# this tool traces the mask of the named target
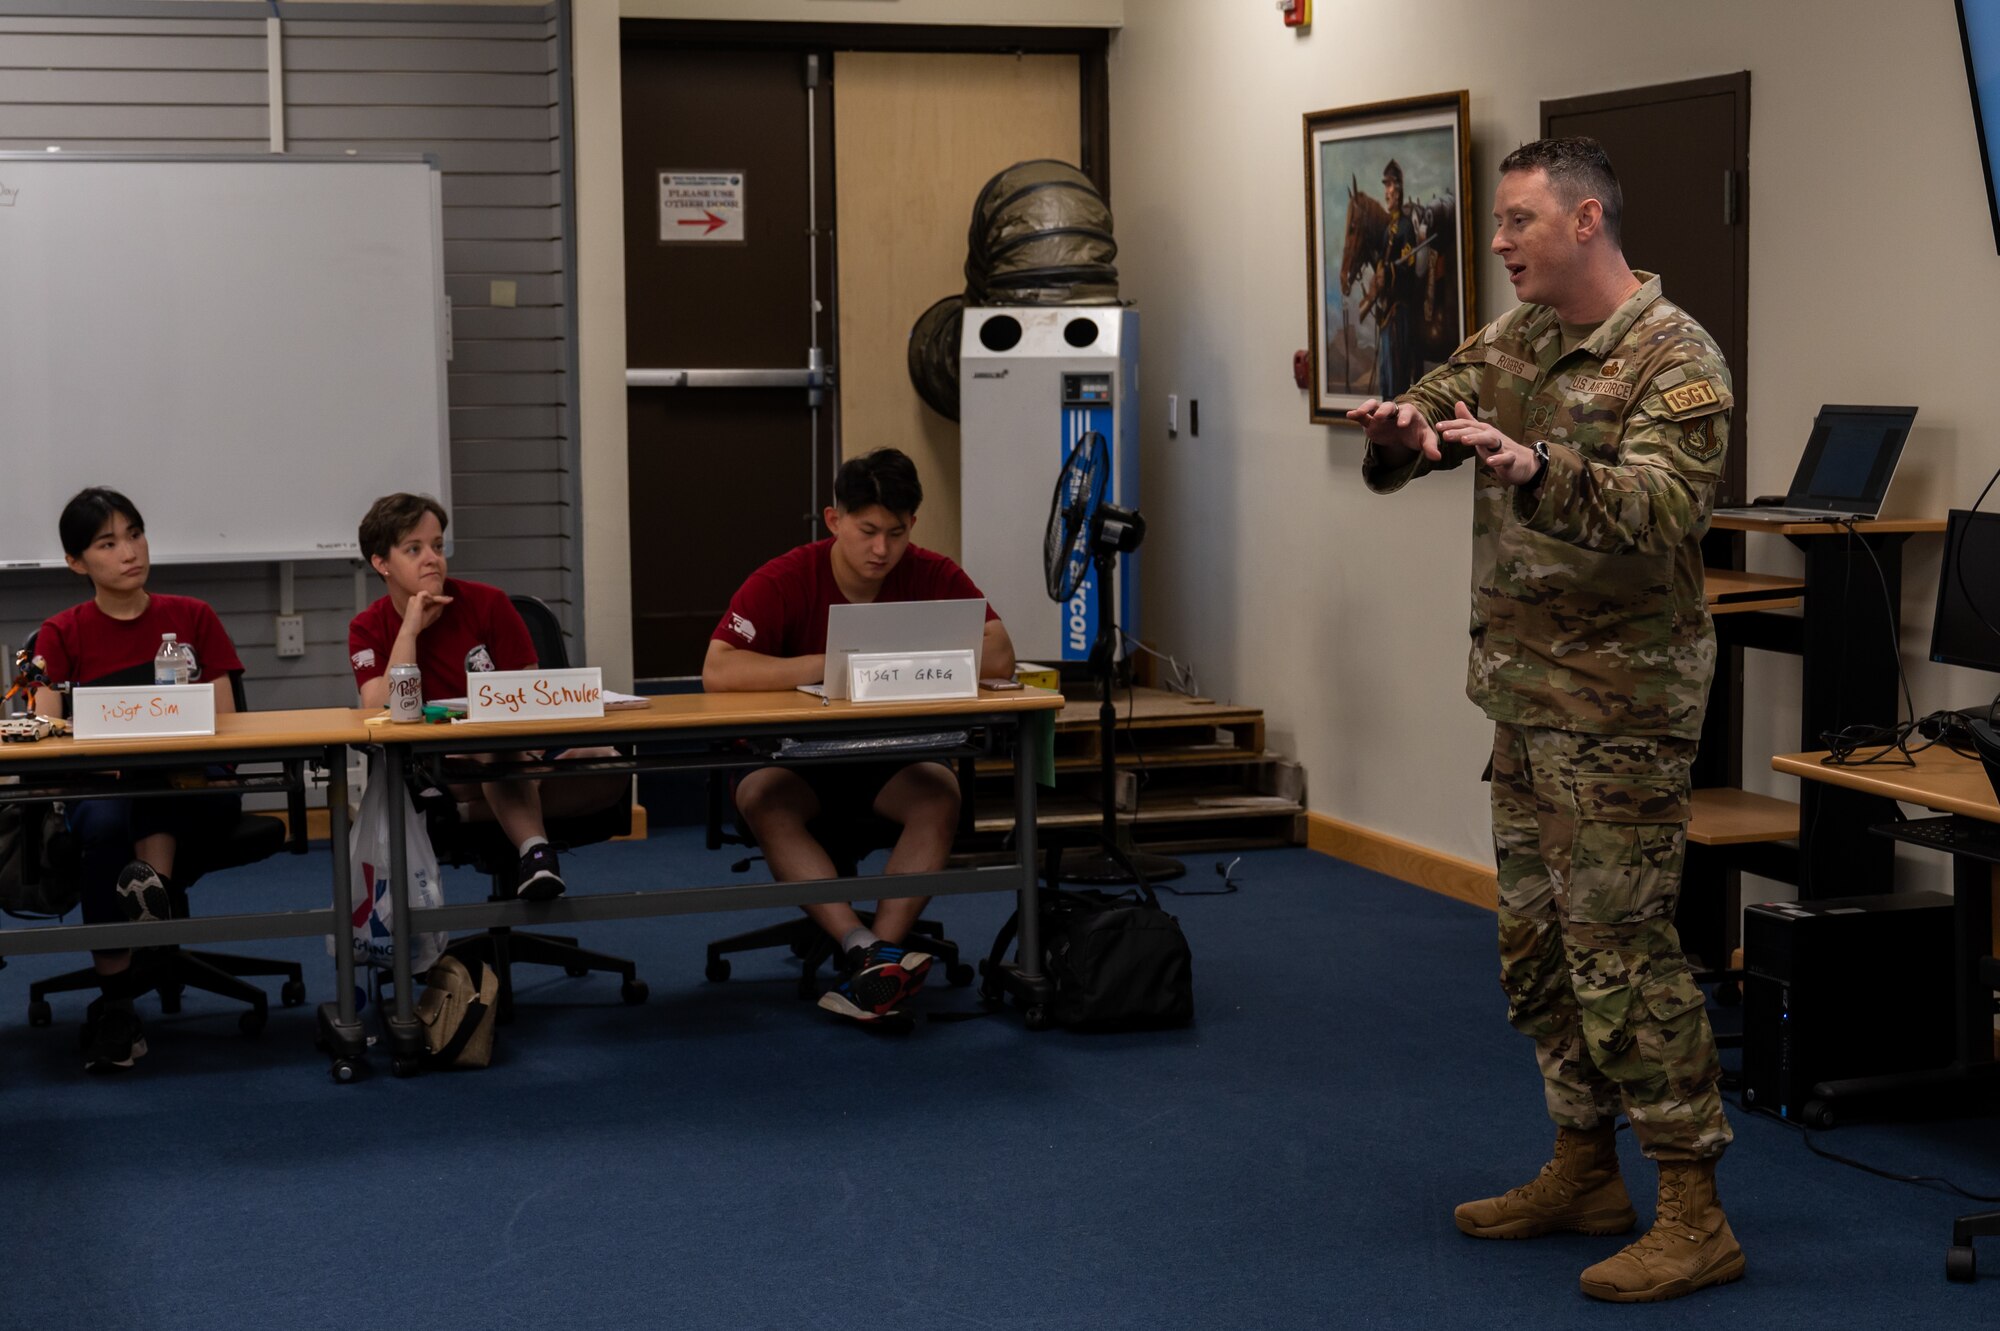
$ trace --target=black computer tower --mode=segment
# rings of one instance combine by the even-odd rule
[[[1952,900],[1939,892],[1910,893],[1751,905],[1745,910],[1743,932],[1745,970],[1742,1096],[1744,1104],[1798,1118],[1819,1082],[1944,1066],[1952,1060],[1954,1045]]]

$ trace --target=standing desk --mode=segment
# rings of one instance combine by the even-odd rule
[[[347,937],[348,824],[345,748],[370,739],[365,712],[349,709],[308,709],[218,715],[215,735],[94,740],[51,738],[31,743],[0,743],[0,775],[14,780],[0,785],[0,804],[88,799],[94,796],[171,797],[207,793],[250,793],[298,790],[303,779],[301,772],[178,780],[171,770],[231,763],[319,764],[328,771],[334,889],[325,909],[197,916],[178,920],[65,925],[0,931],[0,956],[293,937]],[[350,1034],[352,1043],[362,1043],[354,1007],[353,960],[350,948],[335,947],[336,1002],[321,1005],[321,1025]]]
[[[1047,1024],[1048,987],[1040,969],[1036,841],[1036,787],[1041,748],[1040,717],[1052,718],[1065,702],[1058,692],[1031,689],[981,692],[975,699],[863,704],[830,701],[793,691],[678,695],[649,698],[646,707],[607,711],[603,717],[432,725],[371,723],[369,740],[383,747],[390,808],[406,798],[412,767],[425,760],[441,763],[445,780],[484,781],[683,770],[743,770],[771,764],[773,756],[743,747],[790,738],[803,740],[884,738],[942,731],[974,731],[967,745],[910,757],[943,760],[984,754],[1012,735],[1017,829],[1009,863],[873,880],[896,895],[927,896],[1009,890],[1019,893],[1019,957],[996,979],[1021,1002],[1031,1029]],[[409,962],[411,932],[521,927],[841,901],[854,897],[857,879],[686,886],[635,892],[567,895],[542,903],[517,900],[410,909],[404,819],[392,819],[390,831],[394,1005],[386,1019],[395,1074],[408,1076],[419,1069],[423,1034],[415,1018]],[[540,759],[452,765],[454,756],[636,744],[672,740],[680,751],[593,759]],[[786,756],[784,762],[877,761],[902,754],[861,752],[802,759]]]
[[[1928,1096],[1928,1104],[1968,1099],[1980,1090],[2000,1085],[2000,1065],[1994,1062],[1994,990],[2000,987],[2000,967],[1994,960],[1992,893],[2000,878],[2000,804],[1980,762],[1936,746],[1918,753],[1915,766],[1824,766],[1824,753],[1783,754],[1772,759],[1773,769],[1803,778],[1809,789],[1819,786],[1859,793],[1892,808],[1891,801],[1917,804],[1951,816],[1877,825],[1880,835],[1947,852],[1953,856],[1954,971],[1956,1055],[1952,1063],[1940,1069],[1827,1082],[1814,1096],[1830,1105],[1840,1100],[1883,1099],[1899,1096]]]
[[[1901,553],[1910,536],[1944,531],[1942,519],[1885,518],[1856,523],[1853,535],[1836,522],[1797,522],[1733,515],[1713,519],[1715,532],[1781,535],[1802,553],[1803,576],[1793,579],[1711,569],[1711,608],[1721,649],[1753,648],[1797,655],[1801,668],[1800,748],[1821,748],[1823,733],[1844,726],[1893,724],[1900,709],[1896,658],[1890,649],[1900,623]],[[1893,860],[1893,847],[1865,830],[1894,816],[1891,808],[1872,792],[1812,783],[1801,792],[1800,820],[1817,833],[1801,842],[1794,873],[1768,856],[1753,871],[1791,879],[1805,898],[1841,895],[1844,880],[1871,875],[1886,885]],[[1693,778],[1697,787],[1741,786],[1742,672],[1727,649],[1719,664]],[[1791,603],[1800,606],[1797,616],[1774,613]]]

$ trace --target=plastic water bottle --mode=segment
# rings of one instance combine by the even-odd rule
[[[189,684],[192,671],[191,653],[178,643],[176,633],[164,633],[154,660],[154,686]]]

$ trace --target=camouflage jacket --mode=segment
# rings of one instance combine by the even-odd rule
[[[1452,416],[1457,400],[1517,442],[1548,446],[1548,468],[1537,492],[1503,486],[1481,467],[1476,476],[1468,695],[1494,720],[1580,732],[1698,738],[1716,653],[1713,625],[1706,608],[1700,547],[1723,468],[1732,395],[1729,373],[1717,346],[1692,317],[1662,297],[1660,278],[1640,272],[1642,286],[1584,341],[1565,355],[1555,310],[1523,304],[1479,332],[1402,396],[1434,423]],[[1423,458],[1391,468],[1371,445],[1363,462],[1370,489],[1389,494],[1424,472],[1456,468],[1473,457],[1470,448],[1445,444],[1439,464]]]

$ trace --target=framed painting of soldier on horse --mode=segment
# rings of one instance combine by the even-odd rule
[[[1471,222],[1466,203],[1471,185],[1466,91],[1305,114],[1304,120],[1311,369],[1310,420],[1348,426],[1344,413],[1371,397],[1392,397],[1445,360],[1475,326]]]

